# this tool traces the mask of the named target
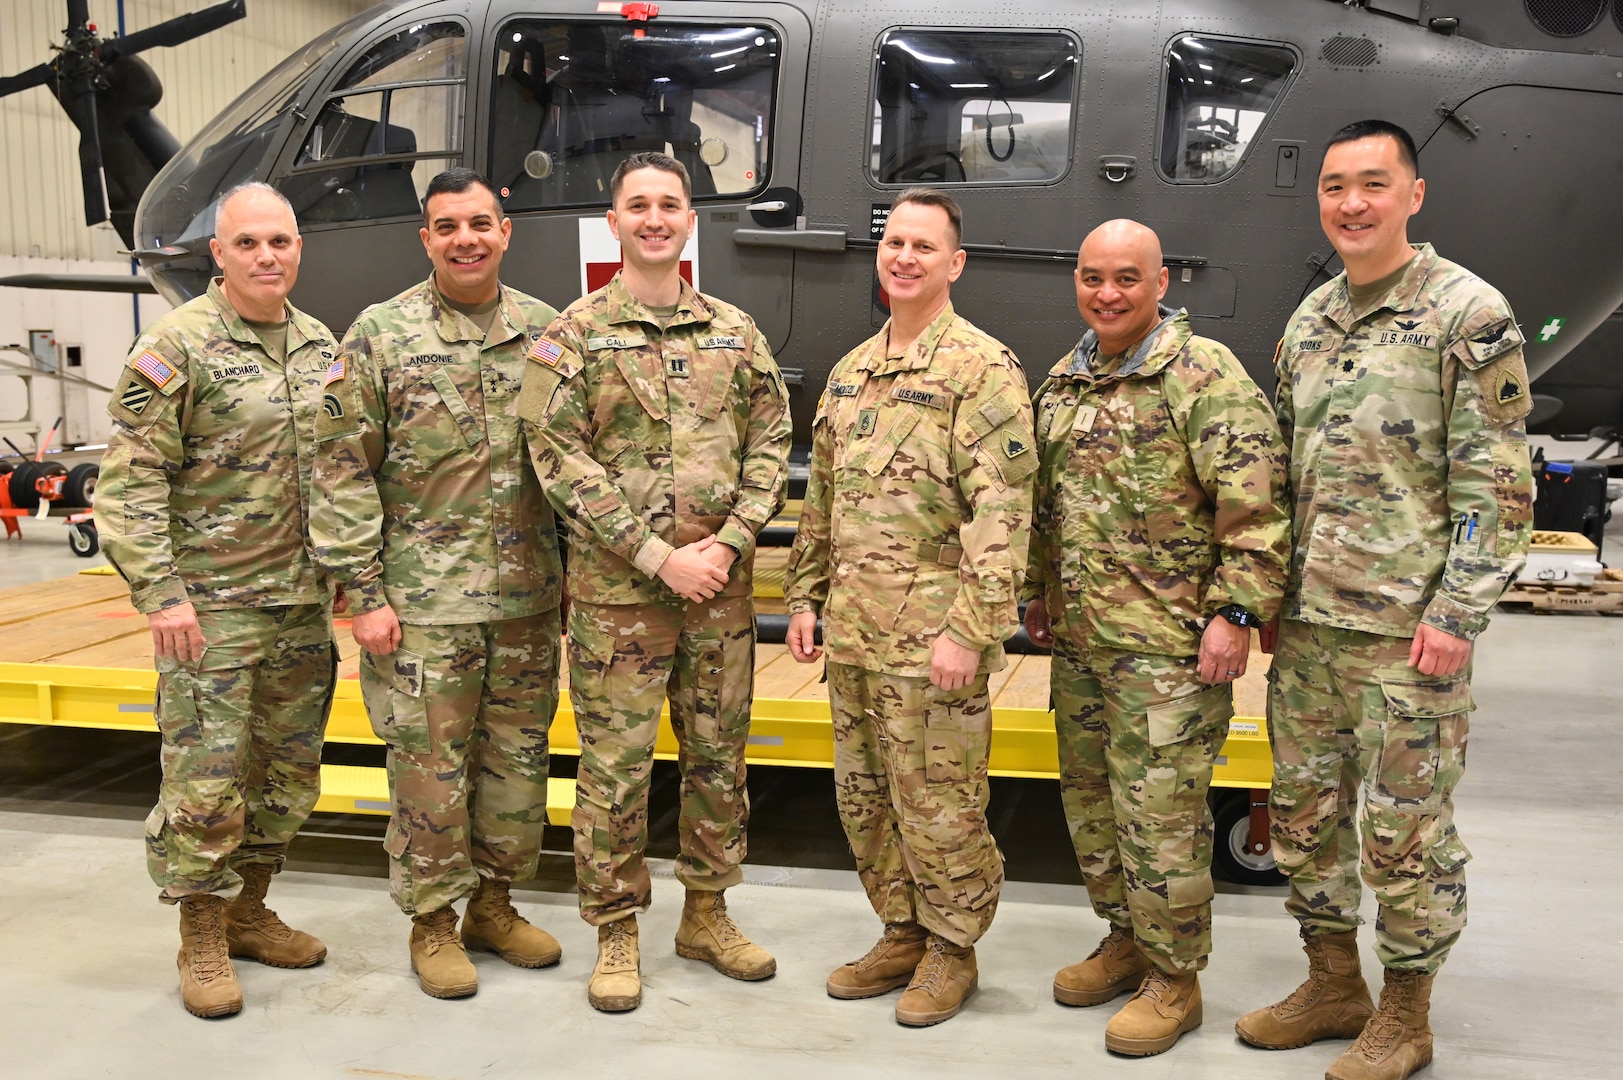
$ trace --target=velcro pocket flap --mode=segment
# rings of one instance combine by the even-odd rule
[[[1441,718],[1471,712],[1474,708],[1468,681],[1461,677],[1441,682],[1413,683],[1383,681],[1382,688],[1390,711],[1394,714],[1414,718]]]

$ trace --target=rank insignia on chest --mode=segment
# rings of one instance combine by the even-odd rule
[[[1072,432],[1073,436],[1078,436],[1090,432],[1097,418],[1098,410],[1096,406],[1082,406],[1078,409],[1073,423]]]
[[[132,362],[131,367],[152,382],[156,388],[161,389],[176,375],[175,369],[155,353],[149,350],[143,352]]]
[[[151,401],[154,395],[153,389],[137,382],[131,382],[120,397],[120,404],[126,409],[135,414],[140,414]]]
[[[328,418],[335,420],[343,418],[344,410],[341,402],[335,394],[328,393],[323,396],[322,407]]]
[[[878,414],[876,409],[868,409],[860,411],[854,431],[856,436],[863,437],[873,434],[877,426]]]
[[[1030,448],[1029,442],[1019,435],[1013,432],[1005,433],[1002,443],[1002,448],[1006,458],[1013,459],[1027,452]]]
[[[1506,370],[1499,373],[1494,383],[1494,393],[1497,403],[1504,404],[1518,400],[1525,395],[1525,389],[1518,375],[1514,371]]]
[[[323,387],[346,378],[346,364],[342,356],[332,362],[327,371]]]
[[[543,338],[536,340],[529,353],[530,358],[548,366],[556,367],[561,357],[561,348],[556,342]]]
[[[672,354],[666,357],[667,373],[670,377],[686,378],[690,375],[688,358],[680,354]]]

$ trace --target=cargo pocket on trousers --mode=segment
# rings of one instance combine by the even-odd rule
[[[977,708],[975,700],[958,697],[942,700],[932,694],[932,700],[927,701],[923,734],[926,780],[929,785],[961,785],[973,793],[986,781],[992,713],[983,698]]]
[[[426,666],[422,656],[397,648],[392,654],[377,657],[363,649],[360,654],[362,695],[373,732],[391,748],[408,753],[428,753],[431,748],[425,690]]]
[[[1004,865],[1002,855],[995,842],[988,837],[984,843],[972,848],[942,852],[942,862],[947,881],[947,891],[953,904],[968,911],[976,911],[986,906],[998,896],[1004,880]]]
[[[1218,724],[1226,725],[1234,715],[1231,686],[1225,683],[1213,685],[1176,699],[1148,707],[1146,711],[1149,743],[1155,746],[1175,745],[1205,733]]]
[[[197,707],[197,690],[195,677],[186,671],[176,671],[161,679],[154,706],[154,720],[166,743],[172,746],[199,746],[203,742],[200,718]]]
[[[1166,882],[1168,906],[1175,909],[1192,907],[1208,903],[1216,893],[1209,868],[1202,871],[1167,876]]]
[[[718,638],[701,638],[696,643],[694,662],[694,711],[692,719],[692,735],[701,745],[714,746],[722,737],[722,720],[721,715],[724,659],[723,642]]]
[[[595,891],[602,891],[608,884],[613,871],[613,855],[611,807],[593,794],[577,786],[577,798],[571,821],[577,867],[589,868],[587,873],[598,880]],[[582,886],[588,886],[586,875],[582,874]]]
[[[1424,893],[1427,903],[1426,922],[1433,940],[1440,943],[1452,938],[1464,928],[1466,917],[1465,867],[1472,855],[1459,837],[1454,826],[1450,824],[1439,839],[1427,850],[1427,879]]]
[[[1455,778],[1441,775],[1459,770],[1456,751],[1463,734],[1460,730],[1473,706],[1467,678],[1457,677],[1445,680],[1414,683],[1384,680],[1381,684],[1387,711],[1382,723],[1379,757],[1371,770],[1370,799],[1400,812],[1423,816],[1437,813],[1444,795]]]

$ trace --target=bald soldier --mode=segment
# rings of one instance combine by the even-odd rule
[[[1191,332],[1188,313],[1160,306],[1169,282],[1157,234],[1137,221],[1116,220],[1097,227],[1082,243],[1074,276],[1078,308],[1088,329],[1077,346],[1051,369],[1034,402],[1039,460],[1026,625],[1033,642],[1053,647],[1052,689],[1065,813],[1093,908],[1111,927],[1090,957],[1056,973],[1055,1000],[1074,1006],[1099,1005],[1127,992],[1135,995],[1106,1025],[1105,1046],[1116,1053],[1141,1056],[1164,1052],[1203,1018],[1198,974],[1211,953],[1211,824],[1206,796],[1232,711],[1232,681],[1245,672],[1252,626],[1274,617],[1281,602],[1288,545],[1283,446],[1267,400],[1227,347]]]
[[[1017,602],[1025,568],[1035,454],[1024,373],[1010,350],[954,312],[949,291],[965,267],[960,207],[934,188],[910,188],[897,195],[877,251],[877,277],[890,298],[891,317],[879,332],[836,363],[818,407],[806,497],[786,576],[791,655],[806,664],[823,654],[814,637],[819,614],[825,622],[838,806],[863,884],[885,931],[866,955],[831,972],[825,987],[831,997],[859,1000],[907,987],[895,1007],[895,1020],[910,1027],[936,1024],[956,1015],[979,984],[974,945],[991,925],[1004,878],[1002,857],[986,821],[991,718],[987,677],[1007,664],[1002,643],[1017,630]]]
[[[108,559],[130,585],[132,604],[149,618],[158,675],[157,722],[162,738],[160,801],[147,819],[147,862],[163,903],[179,904],[182,947],[178,956],[182,1002],[195,1016],[219,1017],[240,1011],[243,997],[228,955],[296,969],[322,963],[327,948],[311,935],[290,929],[264,902],[270,879],[283,866],[288,845],[318,800],[322,738],[336,674],[328,585],[307,550],[305,530],[320,383],[337,350],[328,329],[286,302],[298,274],[302,243],[293,211],[284,198],[264,183],[248,183],[228,191],[219,203],[211,252],[222,273],[202,295],[161,318],[139,337],[109,404],[113,430],[102,463],[95,516]]]
[[[1241,1017],[1236,1030],[1247,1043],[1284,1050],[1328,1038],[1357,1039],[1326,1073],[1329,1080],[1400,1080],[1431,1062],[1433,1042],[1428,1019],[1432,982],[1466,925],[1465,865],[1471,856],[1454,826],[1452,794],[1465,765],[1473,643],[1527,552],[1534,496],[1524,423],[1532,404],[1519,329],[1504,297],[1476,275],[1406,237],[1426,194],[1411,136],[1396,124],[1372,119],[1339,130],[1327,145],[1318,182],[1319,223],[1346,268],[1298,307],[1276,352],[1278,420],[1290,451],[1294,543],[1288,593],[1277,635],[1268,711],[1275,766],[1269,813],[1274,857],[1291,882],[1286,908],[1296,918],[1310,966],[1307,979],[1286,998]],[[1374,1009],[1357,952],[1361,877],[1377,898],[1375,946],[1385,977]]]

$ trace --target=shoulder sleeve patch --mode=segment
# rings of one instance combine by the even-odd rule
[[[1460,358],[1469,368],[1480,368],[1523,344],[1523,336],[1513,320],[1508,316],[1469,334],[1465,339],[1465,355]]]
[[[999,393],[972,412],[967,421],[971,437],[966,437],[965,442],[970,445],[978,441],[1020,414],[1020,409],[1012,394],[1006,393]]]

